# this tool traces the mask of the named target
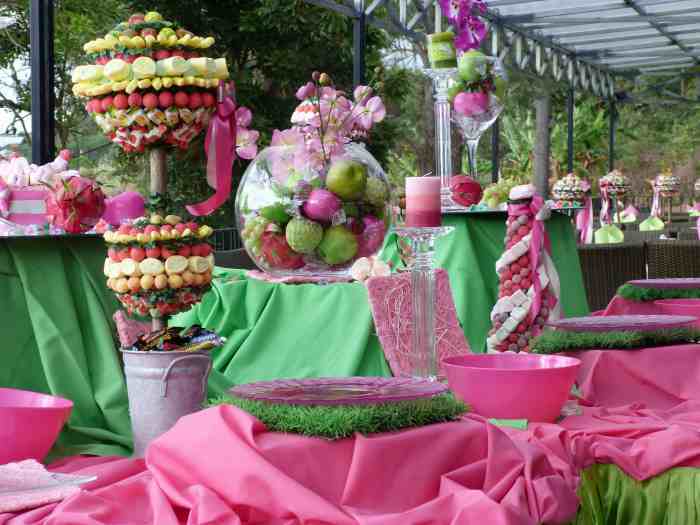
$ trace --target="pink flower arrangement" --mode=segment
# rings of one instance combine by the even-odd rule
[[[462,51],[466,51],[479,48],[481,43],[487,34],[487,29],[484,23],[475,13],[484,13],[487,7],[485,0],[438,0],[443,13],[453,27],[457,35],[454,42],[455,48]]]
[[[302,102],[296,109],[292,117],[293,127],[282,131],[274,130],[271,146],[287,146],[286,151],[281,147],[272,155],[271,168],[273,176],[278,182],[283,183],[293,174],[307,168],[319,170],[344,154],[344,145],[359,138],[366,138],[374,125],[385,118],[386,110],[381,98],[375,95],[370,86],[359,86],[354,90],[352,99],[348,98],[347,94],[331,85],[331,80],[328,75],[314,72],[311,80],[297,90],[296,97]]]

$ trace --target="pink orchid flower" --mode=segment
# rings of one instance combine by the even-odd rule
[[[246,107],[242,106],[237,109],[235,115],[237,127],[246,128],[250,126],[252,119],[252,114],[251,110]]]
[[[375,122],[376,123],[380,122],[386,117],[386,109],[380,97],[375,96],[370,99],[365,106],[360,106],[357,114],[356,121],[362,129],[369,130]]]
[[[302,101],[315,95],[316,91],[316,86],[312,82],[308,82],[308,83],[298,89],[296,93],[296,98]]]
[[[300,146],[304,144],[304,136],[300,130],[296,128],[292,128],[281,131],[279,130],[274,130],[271,142],[271,146]]]
[[[259,132],[255,130],[250,130],[243,128],[238,128],[236,136],[236,152],[239,157],[250,160],[256,157],[258,149],[257,144],[259,137]]]
[[[372,96],[373,92],[372,88],[368,86],[360,85],[355,88],[353,95],[354,99],[357,104],[362,104]]]

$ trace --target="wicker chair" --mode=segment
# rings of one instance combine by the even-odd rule
[[[698,241],[698,230],[686,228],[679,231],[678,240],[683,241]]]
[[[653,241],[658,240],[662,234],[667,236],[668,232],[665,228],[664,230],[650,231],[641,231],[637,230],[627,231],[624,232],[625,238],[625,242],[636,243],[641,243]]]
[[[646,278],[646,252],[644,243],[638,243],[630,244],[619,244],[589,245],[578,247],[579,255],[585,288],[590,309],[594,311],[604,309],[615,294],[618,287],[630,280]]]
[[[647,243],[647,254],[649,278],[667,278],[690,277],[700,277],[700,241],[673,240],[671,241],[656,241]]]
[[[235,249],[237,250],[217,251],[214,254],[216,265],[224,268],[228,268],[250,270],[257,269],[256,265],[248,255],[245,249]]]

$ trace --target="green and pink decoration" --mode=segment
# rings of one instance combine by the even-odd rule
[[[599,184],[601,200],[601,208],[600,217],[601,227],[594,232],[594,240],[596,244],[616,243],[620,243],[624,241],[624,232],[613,223],[619,222],[619,202],[624,199],[630,188],[629,179],[618,170],[613,170],[605,176],[600,179]]]
[[[575,224],[579,235],[579,244],[590,244],[593,240],[593,209],[590,182],[579,177],[573,173],[569,173],[555,183],[552,189],[552,194],[555,209],[582,208],[576,212]]]
[[[492,327],[487,337],[487,351],[492,352],[530,352],[530,340],[541,332],[546,323],[560,317],[560,288],[558,274],[551,259],[549,242],[544,223],[549,217],[551,212],[533,185],[514,187],[510,192],[506,224],[505,251],[496,263],[496,271],[499,279],[498,299],[491,312]]]
[[[239,187],[236,199],[236,219],[247,252],[259,268],[275,277],[341,278],[349,279],[349,270],[356,260],[374,255],[380,250],[391,221],[390,190],[385,173],[364,145],[374,125],[383,120],[386,112],[381,99],[367,86],[360,86],[355,89],[351,98],[333,86],[328,75],[315,72],[310,81],[295,93],[300,102],[292,117],[292,127],[282,131],[274,130],[271,146],[263,150],[248,167]]]
[[[666,330],[688,327],[698,319],[692,316],[676,315],[614,315],[567,318],[548,322],[549,326],[562,330],[574,332],[597,332],[628,331],[632,332]]]

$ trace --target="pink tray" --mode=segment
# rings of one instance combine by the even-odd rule
[[[236,386],[228,391],[231,395],[242,398],[285,404],[312,405],[350,405],[398,402],[430,397],[446,392],[448,387],[441,383],[419,378],[369,377],[349,377],[345,378],[294,379],[252,383]]]
[[[668,289],[696,289],[700,288],[700,278],[665,278],[663,279],[655,279],[633,280],[627,283],[637,287],[645,288]]]
[[[668,315],[614,315],[610,316],[594,316],[562,319],[547,324],[560,330],[579,332],[633,331],[650,331],[686,327],[698,320],[696,317],[690,316]]]

